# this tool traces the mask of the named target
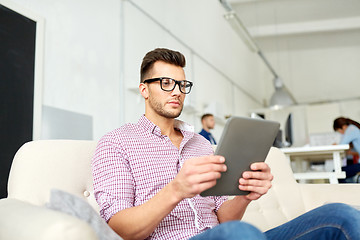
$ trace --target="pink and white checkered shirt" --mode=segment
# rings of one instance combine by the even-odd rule
[[[212,146],[206,139],[194,132],[192,127],[180,121],[176,121],[175,127],[179,129],[184,136],[179,149],[175,147],[167,136],[161,134],[160,128],[151,122],[143,115],[136,124],[127,124],[107,134],[99,141],[92,164],[95,197],[100,207],[100,215],[107,221],[116,213],[124,209],[143,204],[150,199],[176,176],[184,162],[189,158],[213,154]],[[227,197],[202,197],[198,195],[194,197],[183,200],[161,222],[155,230],[147,239],[188,239],[218,224],[216,212]]]

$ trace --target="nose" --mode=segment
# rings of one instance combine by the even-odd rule
[[[172,95],[181,95],[182,93],[180,90],[180,83],[175,83],[175,87],[172,92]]]

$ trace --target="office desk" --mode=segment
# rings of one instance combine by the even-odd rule
[[[294,177],[301,182],[305,180],[316,179],[329,179],[330,184],[337,184],[339,179],[344,179],[346,176],[345,172],[341,170],[342,164],[342,159],[345,155],[345,150],[349,149],[348,143],[343,145],[334,145],[305,147],[285,148],[281,148],[288,160],[289,164],[291,164],[291,161],[295,161],[296,166],[296,170],[300,172],[294,171]],[[303,163],[305,160],[308,166],[312,162],[323,162],[330,159],[333,161],[334,171],[325,171],[319,172],[315,171],[307,172],[305,168]]]

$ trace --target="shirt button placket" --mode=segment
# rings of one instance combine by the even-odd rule
[[[177,165],[178,169],[178,173],[179,172],[183,164],[181,157],[181,155],[179,152],[178,157],[178,167]]]

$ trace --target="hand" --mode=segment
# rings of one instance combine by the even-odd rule
[[[185,161],[181,169],[175,178],[171,183],[175,190],[175,194],[179,197],[179,201],[185,198],[190,198],[212,187],[216,184],[216,180],[221,177],[221,172],[226,172],[225,158],[221,156],[216,156],[210,155],[196,158],[192,158]]]
[[[259,162],[257,163],[253,163],[250,167],[252,171],[247,171],[243,173],[242,178],[239,179],[239,189],[245,191],[250,191],[249,195],[244,196],[249,200],[255,200],[259,199],[262,195],[266,194],[271,187],[272,186],[271,182],[273,179],[273,174],[272,176],[270,167],[265,163],[263,162]]]

